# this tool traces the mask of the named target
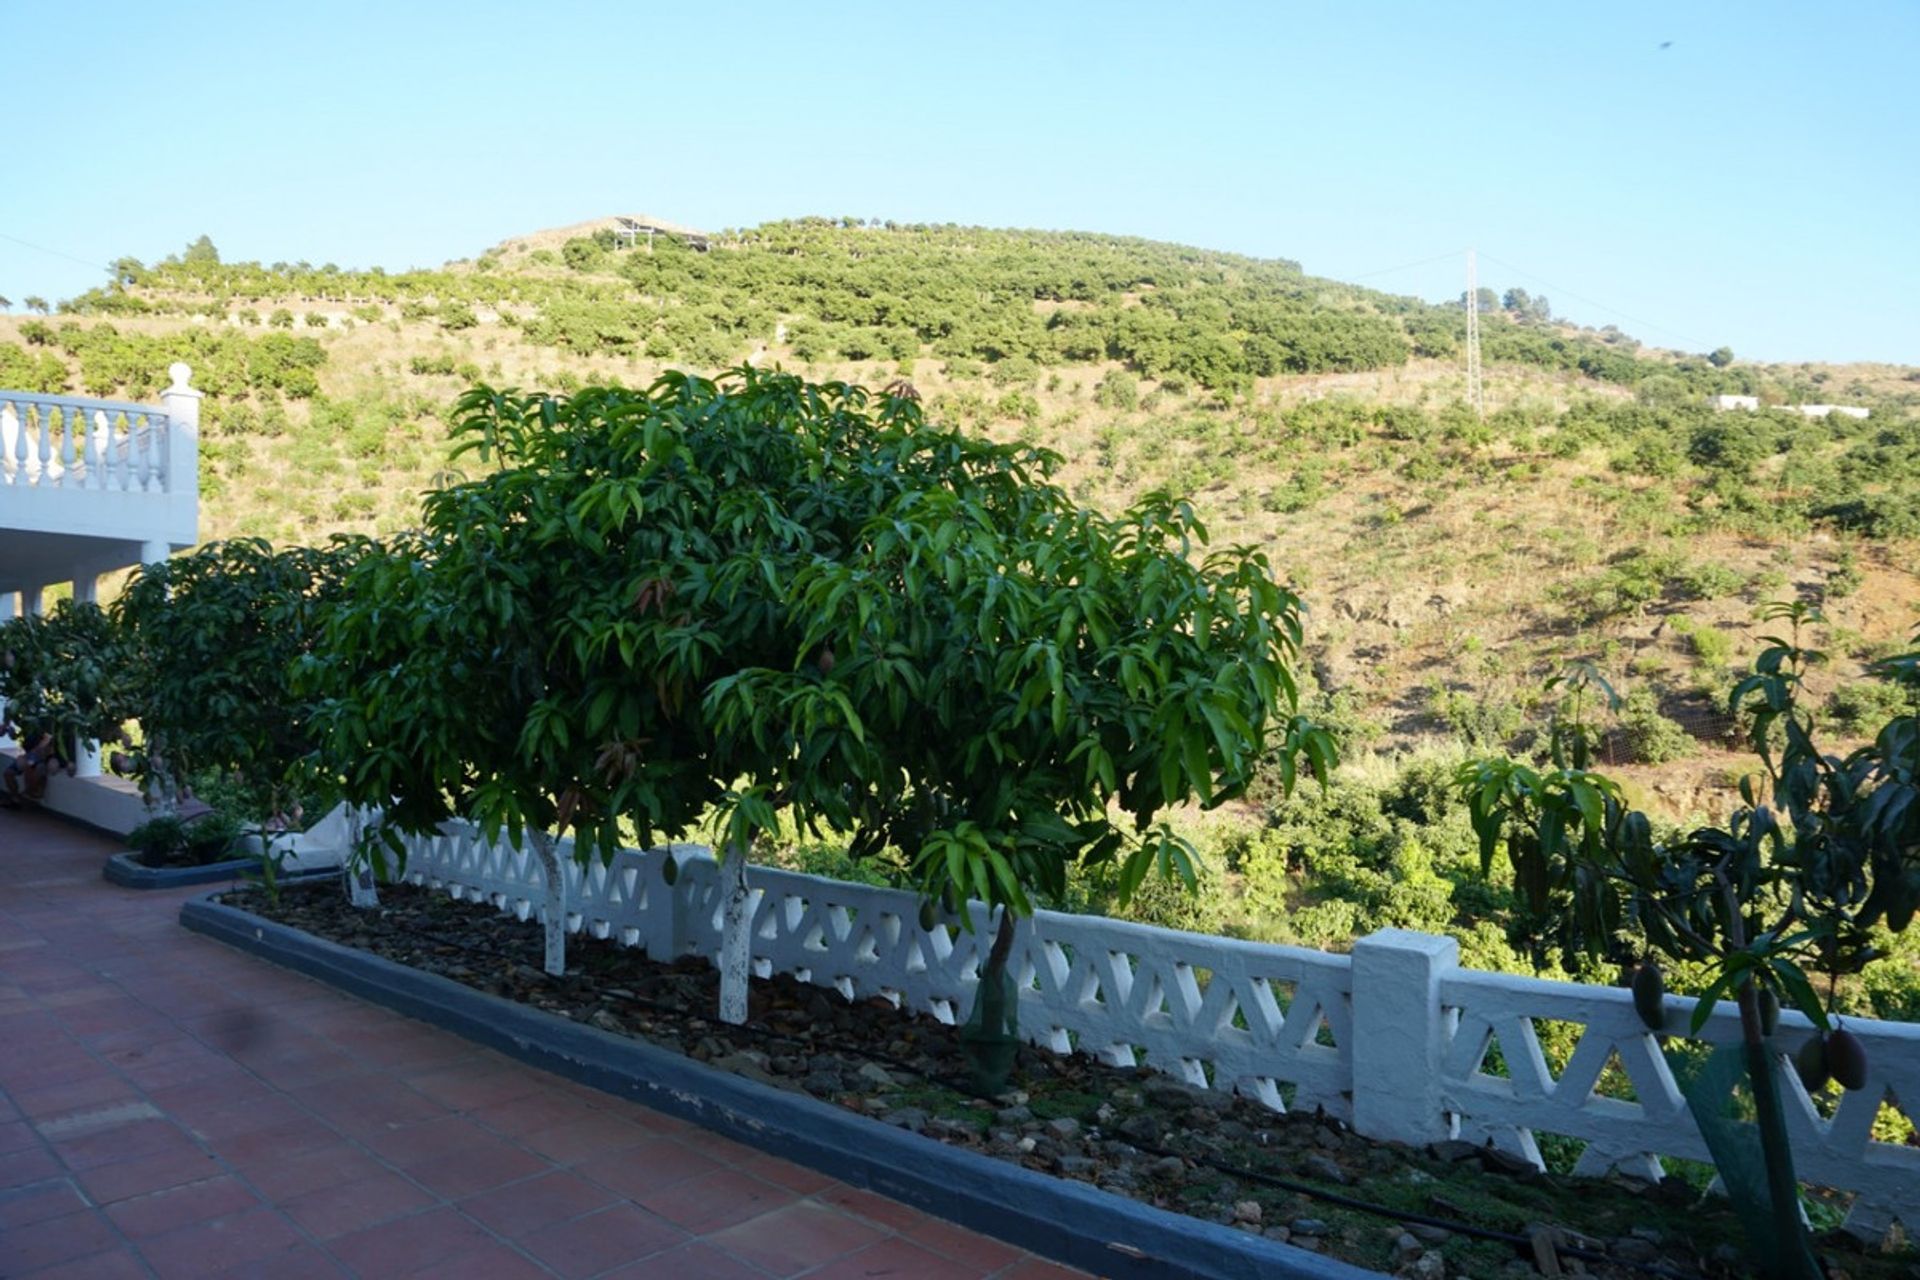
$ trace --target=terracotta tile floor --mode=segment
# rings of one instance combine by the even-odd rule
[[[595,1277],[874,1277],[1039,1280],[1080,1274],[634,1105],[548,1075],[181,930],[174,917],[186,893],[133,892],[106,885],[99,869],[116,844],[42,814],[0,810],[0,1277],[176,1278]]]

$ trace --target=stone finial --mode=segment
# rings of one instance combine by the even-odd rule
[[[174,362],[169,367],[169,372],[172,382],[169,390],[176,392],[190,390],[189,383],[191,375],[190,366],[183,362]]]

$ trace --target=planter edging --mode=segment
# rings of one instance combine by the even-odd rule
[[[123,852],[109,857],[103,870],[103,878],[120,887],[132,889],[168,889],[235,880],[244,872],[259,865],[256,858],[231,859],[199,866],[178,868],[153,868],[140,863],[135,852]]]
[[[179,922],[187,928],[567,1078],[635,1101],[1027,1250],[1117,1280],[1379,1280],[1376,1272],[1265,1238],[1159,1209],[883,1124],[805,1095],[732,1075],[645,1042],[599,1030],[332,942],[219,903],[208,894],[183,903]]]

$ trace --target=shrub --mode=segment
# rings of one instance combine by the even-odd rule
[[[1674,618],[1671,624],[1675,633],[1684,639],[1691,653],[1703,664],[1716,670],[1723,669],[1730,664],[1732,657],[1732,637],[1715,627],[1682,616]]]
[[[1131,411],[1139,406],[1138,382],[1131,375],[1117,369],[1107,372],[1096,385],[1094,396],[1096,403],[1103,407],[1119,411]]]
[[[1892,717],[1920,713],[1920,700],[1911,689],[1884,679],[1866,678],[1845,683],[1834,691],[1827,704],[1826,711],[1837,731],[1851,735],[1870,735]]]
[[[1826,575],[1823,591],[1826,598],[1830,600],[1843,599],[1856,593],[1864,580],[1857,562],[1857,555],[1851,547],[1840,552],[1833,569]]]
[[[151,867],[201,866],[222,860],[229,855],[241,832],[239,821],[223,811],[214,810],[195,819],[184,820],[175,815],[165,815],[153,818],[130,831],[126,837],[127,843],[144,865]]]
[[[1697,743],[1678,723],[1661,713],[1657,697],[1651,689],[1641,687],[1626,698],[1619,712],[1619,720],[1629,748],[1637,760],[1649,764],[1663,764],[1689,756],[1697,752]]]

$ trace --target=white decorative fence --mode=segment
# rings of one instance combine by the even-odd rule
[[[0,391],[0,483],[28,487],[110,490],[125,492],[164,492],[168,487],[168,419],[164,410],[136,404]]]
[[[128,563],[157,558],[197,541],[199,392],[189,386],[191,370],[178,362],[169,368],[171,383],[158,406],[0,390],[0,529],[30,530],[41,536],[47,564],[38,580],[1,586],[2,590],[35,589],[47,583],[93,576]],[[102,547],[102,539],[127,545]]]
[[[1705,1160],[1708,1155],[1654,1035],[1641,1022],[1627,991],[1461,970],[1452,939],[1385,929],[1358,941],[1351,956],[1229,940],[1095,917],[1042,912],[1020,926],[1009,967],[1020,989],[1022,1033],[1055,1051],[1084,1050],[1117,1065],[1146,1064],[1200,1087],[1232,1089],[1281,1110],[1324,1109],[1372,1137],[1420,1144],[1457,1136],[1541,1162],[1535,1135],[1559,1135],[1586,1143],[1575,1172],[1660,1176],[1659,1155]],[[972,932],[950,919],[921,930],[916,894],[755,867],[752,931],[756,972],[783,972],[854,998],[882,996],[951,1024],[966,1016],[990,939],[986,908],[971,903]],[[1920,1098],[1920,1026],[1849,1020],[1868,1050],[1868,1087],[1845,1095],[1828,1120],[1787,1071],[1789,1121],[1802,1178],[1856,1193],[1848,1227],[1875,1236],[1896,1220],[1920,1232],[1920,1149],[1875,1142],[1870,1132],[1880,1108]],[[639,948],[655,959],[718,955],[723,887],[709,850],[693,845],[619,853],[610,865],[578,866],[562,841],[570,929]],[[483,839],[467,824],[449,824],[440,835],[408,841],[407,879],[530,918],[545,898],[544,873],[531,852]],[[1578,1044],[1556,1077],[1539,1047],[1539,1022],[1576,1024]],[[1739,1040],[1738,1014],[1723,1004],[1698,1038],[1715,1045]],[[1790,1052],[1811,1032],[1803,1017],[1787,1013],[1775,1042]],[[1683,1039],[1693,1001],[1669,999],[1669,1035]],[[1485,1070],[1496,1040],[1504,1075]],[[670,856],[681,872],[670,887],[661,868]]]

